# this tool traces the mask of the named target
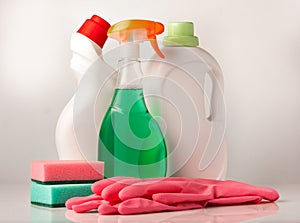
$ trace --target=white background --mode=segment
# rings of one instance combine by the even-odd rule
[[[56,123],[60,113],[76,89],[76,82],[69,67],[71,53],[69,48],[70,36],[86,18],[96,14],[104,17],[112,24],[122,19],[133,18],[151,19],[163,22],[165,24],[169,21],[194,21],[195,31],[200,38],[201,45],[218,60],[223,70],[225,79],[225,94],[227,113],[227,127],[226,131],[229,153],[229,161],[228,178],[253,183],[265,184],[276,183],[300,183],[300,21],[300,0],[294,0],[178,0],[153,0],[149,1],[135,0],[120,1],[114,0],[104,1],[96,0],[0,0],[0,146],[1,156],[0,181],[11,182],[29,181],[30,161],[38,159],[57,159],[54,137]],[[114,43],[108,43],[106,47],[109,48]]]

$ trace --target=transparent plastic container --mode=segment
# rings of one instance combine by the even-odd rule
[[[140,49],[139,45],[141,41],[147,41],[151,33],[155,36],[163,31],[163,25],[152,21],[144,20],[124,20],[113,25],[108,31],[108,36],[117,40],[121,43],[118,63],[118,77],[114,95],[111,104],[108,109],[102,123],[99,136],[98,153],[98,160],[105,162],[105,177],[123,176],[127,176],[143,178],[164,177],[166,174],[166,159],[167,153],[163,135],[158,124],[149,112],[144,100],[143,87],[142,81],[143,75],[140,62]],[[152,43],[153,48],[159,52],[159,49],[155,48],[156,45]],[[154,41],[151,37],[150,41]]]

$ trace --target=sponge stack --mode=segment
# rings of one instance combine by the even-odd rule
[[[81,160],[60,160],[58,161],[32,161],[31,166],[31,182],[30,191],[31,203],[33,204],[50,207],[64,207],[67,199],[76,196],[87,196],[92,194],[91,187],[92,183],[97,181],[103,179],[104,169],[104,163],[99,161],[94,161],[90,162]]]

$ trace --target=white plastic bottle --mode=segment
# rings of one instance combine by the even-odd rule
[[[155,116],[160,117],[161,121],[162,129],[166,129],[165,136],[168,153],[168,175],[184,177],[198,177],[216,179],[224,179],[227,167],[227,149],[224,136],[225,128],[225,108],[223,96],[223,88],[224,86],[222,72],[216,60],[207,52],[198,46],[198,39],[194,34],[193,22],[173,22],[168,24],[168,35],[164,37],[162,51],[165,56],[163,60],[156,56],[152,57],[151,61],[146,61],[143,66],[144,72],[152,81],[147,80],[144,85],[146,101],[150,111]],[[155,76],[152,74],[160,74]]]
[[[98,131],[97,127],[85,123],[85,117],[80,117],[88,110],[93,110],[96,103],[96,97],[99,90],[99,84],[105,76],[113,72],[113,69],[105,63],[101,57],[102,53],[102,48],[107,38],[107,31],[110,27],[110,24],[100,17],[94,14],[90,19],[86,20],[77,32],[72,35],[71,40],[71,48],[73,55],[70,65],[71,69],[73,70],[78,83],[78,87],[77,91],[63,110],[58,120],[56,131],[56,145],[59,157],[62,160],[97,160],[97,151]],[[89,77],[89,80],[86,81],[89,86],[88,89],[81,86],[86,84],[83,79],[90,66],[96,63],[97,71],[95,71],[93,77]],[[106,112],[107,107],[103,108],[99,107],[96,113]],[[84,98],[84,102],[76,102],[76,97],[80,98]],[[100,122],[96,124],[100,127]],[[113,94],[113,88],[110,93]]]

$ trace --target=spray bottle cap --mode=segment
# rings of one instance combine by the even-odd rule
[[[81,26],[77,32],[87,37],[94,42],[99,46],[102,48],[107,39],[107,31],[110,27],[110,24],[102,18],[96,15],[94,15],[90,18],[92,19],[87,19],[83,25]]]
[[[164,30],[164,25],[158,22],[146,20],[125,20],[117,23],[111,26],[108,31],[108,36],[119,41],[120,44],[128,42],[141,41],[149,40],[155,52],[162,58],[164,58],[163,54],[160,50],[157,43],[156,36],[157,34],[161,34]]]

